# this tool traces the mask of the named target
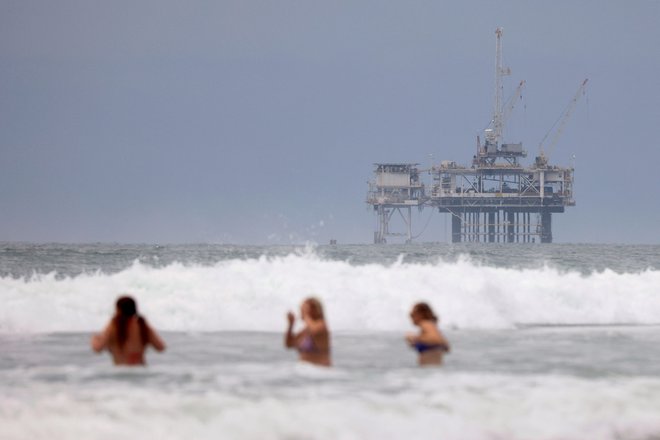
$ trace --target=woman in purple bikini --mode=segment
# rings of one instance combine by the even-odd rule
[[[443,355],[449,352],[450,348],[449,343],[437,327],[438,318],[427,303],[422,302],[414,305],[410,315],[413,324],[420,328],[420,334],[410,333],[406,335],[406,342],[419,353],[418,361],[420,365],[442,365]]]
[[[308,298],[301,304],[301,316],[305,326],[299,333],[293,334],[293,328],[295,321],[295,315],[291,312],[287,313],[288,326],[284,341],[286,348],[293,348],[298,349],[300,360],[308,362],[316,365],[327,366],[331,366],[330,347],[330,335],[324,319],[323,308],[319,300],[315,298]]]

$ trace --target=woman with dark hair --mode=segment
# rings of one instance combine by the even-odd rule
[[[300,360],[308,362],[316,365],[327,366],[331,366],[330,349],[330,335],[325,322],[323,308],[319,300],[315,298],[308,298],[301,304],[301,317],[305,324],[303,330],[296,334],[293,333],[293,328],[295,321],[295,315],[291,312],[287,313],[288,326],[284,341],[286,348],[296,348],[299,353]]]
[[[410,315],[413,324],[420,328],[420,334],[410,333],[406,335],[406,340],[410,346],[416,349],[419,354],[419,365],[441,365],[444,354],[449,352],[450,347],[448,342],[439,330],[437,326],[438,318],[427,303],[422,302],[414,305]]]
[[[91,342],[92,349],[98,353],[106,349],[112,354],[115,365],[145,365],[144,353],[148,345],[152,345],[157,351],[162,352],[165,348],[165,344],[158,335],[148,324],[142,316],[138,315],[136,303],[132,297],[122,296],[116,301],[116,311],[115,315],[102,333],[93,336]]]

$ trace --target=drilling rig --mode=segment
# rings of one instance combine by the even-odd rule
[[[506,123],[514,107],[521,97],[526,81],[520,81],[512,96],[505,102],[503,98],[503,77],[511,75],[511,69],[503,65],[502,46],[503,28],[496,28],[495,90],[492,117],[484,133],[484,143],[477,135],[477,147],[470,166],[463,166],[454,161],[444,160],[427,170],[420,170],[416,164],[375,164],[375,179],[370,181],[367,202],[377,214],[377,227],[374,237],[374,243],[386,243],[386,236],[405,236],[407,243],[413,239],[411,207],[436,209],[441,213],[449,214],[451,219],[451,239],[453,243],[466,242],[511,243],[552,242],[552,214],[563,213],[566,207],[575,205],[573,194],[573,168],[550,165],[547,156],[555,145],[579,98],[584,92],[588,80],[584,80],[575,96],[540,144],[539,154],[530,166],[522,166],[521,159],[527,156],[522,143],[507,143],[503,140]],[[400,213],[406,227],[406,233],[390,232],[390,222],[395,211]],[[419,178],[422,171],[428,171],[433,183],[427,187]],[[545,142],[552,132],[552,136],[546,147]]]

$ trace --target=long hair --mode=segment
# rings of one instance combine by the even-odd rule
[[[324,319],[323,307],[321,303],[318,299],[313,297],[308,297],[310,298],[305,299],[303,303],[309,305],[309,311],[310,315],[313,320],[320,320]]]
[[[412,313],[418,314],[423,320],[430,320],[434,322],[438,322],[438,317],[434,313],[428,303],[424,302],[416,303],[413,308]]]
[[[118,298],[116,303],[117,313],[113,319],[113,323],[116,330],[117,340],[119,347],[123,348],[128,338],[128,325],[132,317],[137,316],[140,334],[140,337],[142,344],[146,344],[148,340],[148,326],[145,319],[137,314],[137,306],[135,300],[129,296],[123,296]]]

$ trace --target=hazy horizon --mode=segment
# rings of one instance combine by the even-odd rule
[[[488,123],[493,105],[495,28],[504,27],[504,61],[513,74],[505,80],[505,96],[524,78],[526,87],[505,131],[505,141],[523,143],[531,163],[539,143],[587,77],[587,94],[580,100],[551,157],[552,164],[570,166],[575,155],[575,206],[553,216],[554,243],[660,244],[660,218],[657,126],[660,121],[660,27],[660,1],[603,4],[597,1],[540,3],[470,1],[459,4],[356,2],[308,2],[277,4],[265,1],[93,3],[88,2],[0,1],[0,241],[34,243],[213,244],[260,245],[319,243],[371,244],[376,219],[364,200],[375,162],[417,162],[424,168],[446,159],[469,165],[477,136]],[[436,211],[418,242],[444,242],[448,237],[446,219]],[[433,210],[427,209],[414,219],[413,234],[419,233]]]

